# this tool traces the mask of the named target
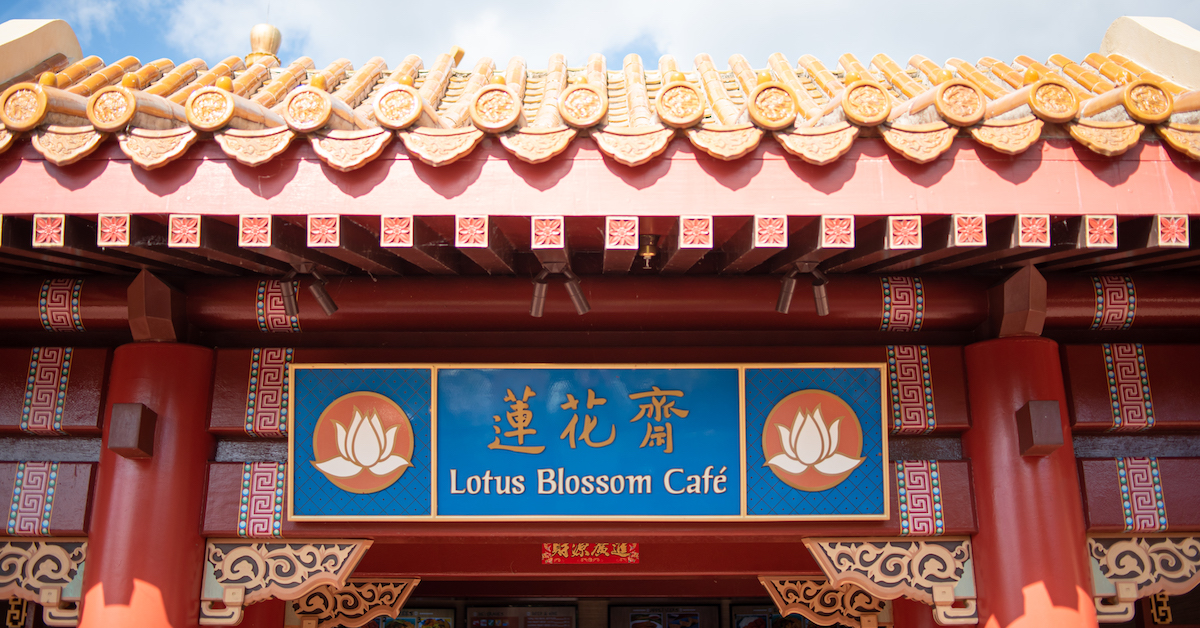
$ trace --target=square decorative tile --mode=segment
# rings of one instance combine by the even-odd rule
[[[852,249],[855,245],[855,220],[853,215],[826,215],[821,217],[821,248]]]
[[[765,216],[757,215],[753,217],[754,223],[754,247],[782,248],[786,247],[788,238],[787,227],[787,216]]]
[[[32,246],[37,247],[60,247],[64,245],[65,214],[34,214]]]
[[[197,215],[172,214],[169,218],[168,229],[168,246],[174,248],[199,248],[201,235],[201,217]]]
[[[1018,216],[1018,247],[1050,247],[1049,226],[1049,215],[1033,215],[1023,214]]]
[[[563,216],[540,216],[531,218],[531,249],[562,249],[565,245],[565,234],[564,220]]]
[[[638,218],[633,216],[607,216],[606,220],[605,237],[606,249],[638,249],[639,223]]]
[[[488,239],[489,216],[455,216],[455,246],[462,248],[487,248],[489,244]]]
[[[307,220],[307,245],[314,248],[323,247],[336,247],[340,245],[340,215],[308,215]]]
[[[953,246],[959,247],[987,246],[985,216],[980,214],[957,214],[952,216],[953,226]]]
[[[887,248],[893,250],[918,249],[922,247],[921,216],[888,216],[888,223]]]
[[[97,218],[97,246],[104,247],[119,247],[130,246],[130,214],[100,214]]]
[[[713,217],[707,216],[687,215],[689,216],[680,216],[680,239],[679,244],[680,248],[713,248]]]
[[[1158,246],[1187,248],[1190,244],[1189,231],[1189,217],[1185,215],[1156,215],[1155,220],[1155,228]]]
[[[272,221],[269,215],[239,215],[238,247],[261,247],[270,246],[272,239]]]
[[[383,216],[381,220],[381,247],[413,247],[413,216]]]
[[[1090,248],[1117,248],[1118,244],[1117,235],[1117,220],[1115,215],[1084,215],[1086,244]]]

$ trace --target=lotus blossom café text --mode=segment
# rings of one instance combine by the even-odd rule
[[[654,477],[648,474],[569,474],[564,467],[536,469],[536,486],[538,495],[589,495],[654,494]],[[701,494],[724,494],[728,489],[727,466],[707,465],[701,472],[691,472],[682,468],[670,468],[661,477],[661,488],[670,495]],[[527,478],[523,475],[493,475],[490,469],[479,475],[470,475],[460,479],[458,470],[451,468],[450,472],[451,494],[471,494],[523,495],[527,489]]]

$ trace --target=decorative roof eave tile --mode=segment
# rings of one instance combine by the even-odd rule
[[[905,158],[923,164],[940,158],[963,129],[981,144],[1007,154],[1019,154],[1061,123],[1072,138],[1098,154],[1115,157],[1139,143],[1149,125],[1174,149],[1200,160],[1200,92],[1171,82],[1121,56],[1088,55],[1083,66],[1056,54],[1045,64],[1020,56],[1013,66],[985,57],[977,67],[953,58],[943,67],[917,55],[904,67],[880,54],[867,69],[851,55],[841,57],[836,73],[807,55],[793,68],[782,55],[771,55],[767,69],[755,71],[740,54],[730,58],[728,72],[719,71],[708,54],[696,56],[694,74],[684,74],[670,55],[648,72],[637,55],[627,57],[620,72],[607,72],[602,55],[593,55],[585,68],[570,70],[561,54],[551,58],[546,71],[530,71],[515,57],[501,73],[484,57],[470,74],[454,71],[463,54],[457,48],[423,72],[420,58],[410,54],[390,75],[382,58],[374,58],[355,71],[343,59],[318,72],[304,56],[281,71],[273,51],[255,51],[250,67],[234,56],[209,69],[198,59],[176,66],[166,59],[143,65],[130,56],[106,67],[94,56],[31,83],[14,84],[0,98],[0,153],[29,133],[33,145],[49,162],[63,167],[82,159],[115,134],[125,155],[141,168],[154,169],[182,156],[190,147],[210,134],[228,155],[247,165],[258,166],[283,152],[295,137],[307,137],[318,157],[336,170],[353,171],[381,155],[394,136],[401,139],[408,153],[428,164],[443,167],[471,153],[487,135],[495,135],[505,150],[527,163],[542,163],[562,153],[580,135],[590,135],[606,156],[623,165],[639,166],[661,155],[677,133],[714,158],[733,161],[755,151],[767,131],[790,153],[817,166],[837,161],[869,127]]]

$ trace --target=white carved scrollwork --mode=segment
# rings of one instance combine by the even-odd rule
[[[319,587],[293,601],[293,609],[300,618],[313,618],[317,620],[317,628],[328,628],[336,626],[347,628],[357,628],[380,616],[395,616],[400,612],[415,586],[419,583],[420,579],[398,579],[394,580],[352,580],[340,588],[329,586]]]
[[[0,539],[0,597],[15,597],[43,605],[43,622],[49,626],[77,626],[79,618],[78,613],[87,548],[87,539],[58,539],[51,541],[30,541],[11,539]]]
[[[1092,562],[1095,602],[1099,621],[1103,623],[1119,623],[1133,618],[1135,600],[1157,594],[1179,595],[1189,592],[1200,582],[1200,537],[1163,536],[1159,537],[1092,537],[1088,539],[1088,552]]]
[[[271,598],[294,600],[322,586],[342,587],[371,544],[371,540],[293,540],[274,542],[253,542],[242,539],[232,540],[210,540],[206,548],[206,566],[204,586],[201,597],[200,625],[235,625],[241,621],[242,607]]]
[[[802,576],[784,576],[780,577],[759,577],[760,581],[767,590],[782,616],[798,614],[819,625],[826,626],[840,624],[854,628],[874,628],[882,624],[891,623],[891,610],[885,601],[852,583],[836,584],[823,579],[815,579]]]
[[[965,625],[978,623],[970,540],[966,538],[940,538],[935,540],[879,539],[808,539],[804,542],[831,581],[838,584],[853,583],[882,599],[895,599],[902,596],[933,606],[935,620],[942,625]]]

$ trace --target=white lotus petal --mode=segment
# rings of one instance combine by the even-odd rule
[[[797,474],[801,473],[807,469],[808,465],[802,463],[795,459],[789,457],[784,454],[779,454],[770,459],[767,464],[778,467],[789,473]]]
[[[828,454],[836,453],[839,440],[839,428],[841,417],[833,422],[829,428],[828,433],[829,437]]]
[[[834,451],[829,445],[830,438],[828,429],[822,417],[820,405],[818,405],[813,414],[813,420],[816,424],[820,433],[822,445],[822,451],[819,460],[824,460]]]
[[[385,458],[375,465],[369,468],[372,473],[378,476],[382,476],[409,464],[403,457],[397,455]]]
[[[785,452],[788,457],[792,458],[796,458],[795,450],[792,443],[791,433],[786,427],[776,424],[776,426],[780,433],[781,443]]]
[[[313,465],[327,475],[340,478],[347,478],[356,475],[362,471],[362,467],[350,460],[340,457],[336,457],[324,462],[318,463],[314,462]]]
[[[336,429],[337,439],[337,445],[340,453],[343,458],[349,458],[349,454],[347,450],[346,442],[347,438],[347,430],[341,423],[334,423]]]
[[[381,458],[386,458],[391,456],[395,443],[395,437],[399,426],[394,426],[387,431],[384,443],[384,449]]]
[[[813,466],[824,475],[837,475],[851,470],[857,467],[864,460],[851,458],[839,453],[835,453]]]
[[[376,435],[381,447],[384,445],[386,439],[383,431],[381,422],[377,414],[373,414],[370,419],[370,424]],[[380,457],[386,457],[386,454]]]
[[[381,459],[382,445],[372,426],[361,426],[356,434],[352,436],[351,445],[355,460],[361,465],[365,467],[373,466]]]
[[[791,429],[789,432],[793,453],[795,450],[795,446],[798,441],[798,437],[803,426],[807,419],[802,410],[798,410]]]
[[[354,443],[362,426],[363,418],[356,408],[351,425],[345,440],[345,447],[347,451],[346,457],[352,461],[359,462],[354,451]]]
[[[802,463],[810,465],[822,459],[825,447],[821,432],[821,427],[818,426],[819,421],[807,416],[798,434],[794,433],[796,458]]]

